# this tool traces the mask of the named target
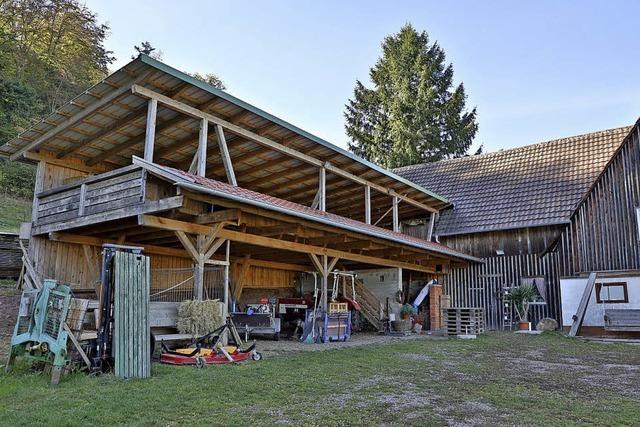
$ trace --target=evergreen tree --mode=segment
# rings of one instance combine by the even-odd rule
[[[345,105],[346,131],[350,139],[349,148],[352,152],[380,165],[389,168],[462,156],[466,154],[472,143],[478,128],[475,108],[470,111],[466,110],[466,96],[463,84],[453,87],[453,66],[445,63],[445,52],[436,42],[431,43],[426,32],[418,32],[409,24],[405,24],[399,33],[386,37],[382,44],[382,55],[369,73],[374,87],[370,89],[357,80],[353,98]]]

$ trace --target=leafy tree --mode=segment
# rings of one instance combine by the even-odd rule
[[[33,195],[33,191],[35,184],[35,179],[34,166],[27,164],[8,160],[7,158],[0,157],[0,195],[9,195],[21,198],[31,198]]]
[[[96,15],[77,0],[0,0],[0,65],[4,77],[16,80],[33,88],[45,102],[46,113],[54,110],[90,85],[105,77],[108,72],[107,66],[115,59],[103,44],[108,34],[108,26],[98,23]]]
[[[163,52],[161,50],[157,50],[151,43],[147,41],[143,41],[139,46],[135,45],[134,48],[138,55],[134,55],[130,58],[135,59],[139,54],[144,54],[158,60],[161,60],[163,56]],[[186,73],[190,75],[194,78],[222,90],[226,89],[224,83],[220,80],[218,76],[212,73],[201,74],[197,72],[193,73]]]
[[[149,41],[143,41],[140,46],[134,45],[134,49],[137,53],[137,55],[134,55],[130,58],[135,59],[139,54],[144,54],[158,60],[161,60],[163,56],[163,52],[153,47]]]
[[[220,80],[218,76],[212,73],[207,73],[203,75],[197,72],[190,75],[198,80],[202,81],[210,85],[222,90],[226,90],[226,87],[222,81]]]
[[[405,24],[399,33],[386,37],[382,44],[382,55],[370,71],[370,78],[373,84],[372,90],[357,80],[353,98],[347,102],[345,114],[345,128],[350,140],[349,149],[364,158],[389,168],[462,156],[466,154],[478,129],[475,108],[470,111],[466,110],[466,96],[463,84],[453,87],[453,66],[445,63],[445,52],[436,42],[430,43],[427,32],[417,32],[410,24]]]
[[[115,59],[104,46],[104,41],[108,34],[109,27],[99,23],[95,14],[77,0],[0,0],[0,145],[15,136],[45,115],[53,111],[84,90],[106,76],[108,72],[108,65]],[[30,197],[33,191],[34,175],[33,167],[0,159],[0,187],[5,193],[21,197]]]

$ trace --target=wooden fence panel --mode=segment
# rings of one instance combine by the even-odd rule
[[[150,262],[149,257],[125,252],[118,252],[115,257],[114,310],[114,357],[115,361],[114,372],[117,377],[124,378],[145,378],[150,376],[151,359],[150,340],[149,303],[150,279]]]

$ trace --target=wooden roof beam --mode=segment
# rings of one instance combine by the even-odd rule
[[[142,118],[146,117],[147,109],[147,105],[145,104],[133,110],[123,117],[111,124],[105,127],[97,133],[89,136],[77,144],[70,147],[58,154],[57,157],[61,159],[81,149],[88,143],[99,140],[115,132],[119,129],[133,123]],[[173,98],[179,95],[184,89],[188,87],[187,83],[181,83],[169,96]]]
[[[145,139],[144,133],[132,139],[121,143],[104,152],[97,157],[100,159],[106,159],[114,156],[123,150],[132,148],[143,143]],[[186,141],[198,141],[198,135],[184,138],[168,146],[160,148],[154,157],[159,158],[174,150],[181,145],[185,145]],[[156,127],[156,135],[172,127],[177,126],[193,118],[190,117],[179,116],[168,120]],[[215,97],[198,105],[198,108],[207,108],[220,101]],[[172,99],[180,94],[183,88],[169,94],[168,97]],[[145,104],[143,108],[146,117],[147,106]],[[237,117],[242,118],[245,116],[238,113]],[[180,145],[177,144],[179,141]]]
[[[22,156],[25,152],[36,149],[42,144],[58,135],[112,101],[121,96],[125,95],[138,83],[142,82],[152,71],[148,71],[140,75],[135,77],[119,88],[108,95],[98,100],[65,120],[53,128],[14,153],[10,157],[11,160],[15,160]],[[91,166],[96,163],[91,164],[87,163]]]
[[[404,195],[400,195],[394,190],[374,183],[334,166],[328,162],[320,160],[294,149],[287,147],[272,140],[259,135],[242,127],[183,103],[172,99],[164,95],[139,85],[132,85],[132,92],[143,97],[156,99],[163,104],[171,108],[196,118],[203,118],[208,120],[213,123],[221,126],[228,131],[244,137],[269,148],[318,167],[323,167],[329,172],[342,177],[348,179],[361,185],[368,185],[372,188],[380,192],[399,197],[403,201],[414,205],[430,212],[437,212],[438,210],[430,206],[410,198]]]
[[[258,246],[268,247],[273,249],[334,257],[342,259],[374,265],[402,268],[429,273],[435,273],[435,268],[425,266],[406,262],[375,257],[347,252],[334,249],[319,247],[307,244],[285,241],[278,239],[229,230],[223,228],[218,232],[218,236],[222,239]],[[210,231],[210,227],[151,215],[138,215],[138,224],[150,227],[196,234],[206,234]]]

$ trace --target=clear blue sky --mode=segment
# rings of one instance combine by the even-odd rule
[[[215,72],[225,83],[229,92],[333,143],[346,147],[343,119],[344,104],[351,97],[356,78],[368,83],[368,71],[380,54],[380,43],[386,35],[397,32],[405,22],[411,22],[418,30],[426,30],[445,50],[455,69],[455,80],[465,82],[469,106],[477,106],[479,131],[474,145],[484,144],[486,152],[562,137],[630,124],[640,116],[640,30],[640,1],[457,1],[276,1],[256,2],[87,0],[87,5],[112,27],[106,46],[118,56],[114,69],[129,61],[135,45],[146,39],[164,52],[163,62],[188,72]]]

